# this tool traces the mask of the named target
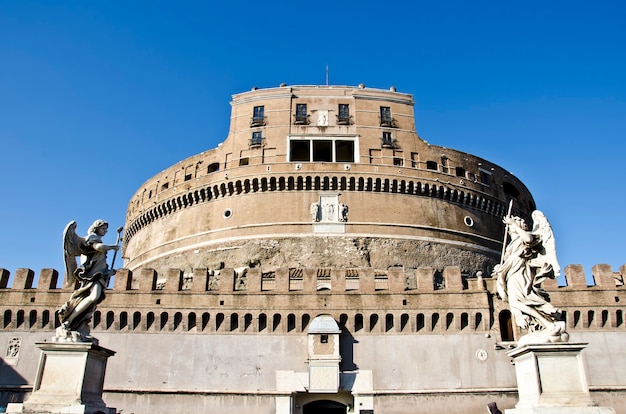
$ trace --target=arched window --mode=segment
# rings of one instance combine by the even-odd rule
[[[290,332],[294,330],[295,330],[296,324],[296,318],[294,314],[289,314],[288,316],[287,327],[287,331]]]
[[[375,330],[379,318],[377,314],[373,314],[371,315],[370,316],[369,331],[371,332]]]
[[[174,316],[174,327],[173,325],[174,331],[181,329],[179,328],[182,328],[182,313],[180,312],[176,312]]]
[[[162,312],[160,316],[160,322],[159,326],[160,330],[166,330],[169,317],[168,313],[166,312]]]
[[[141,313],[139,312],[134,312],[133,317],[133,322],[132,329],[135,330],[139,329],[140,328],[141,320]]]
[[[150,330],[153,329],[155,322],[155,316],[153,312],[148,312],[146,316],[146,330]]]
[[[253,314],[248,313],[244,315],[244,331],[246,331],[251,327],[253,318],[252,315]]]
[[[108,311],[106,317],[106,328],[107,330],[111,328],[113,326],[114,322],[114,312],[112,311]]]
[[[187,320],[187,330],[190,331],[195,331],[196,329],[196,315],[194,312],[190,312],[188,315]]]
[[[511,312],[508,310],[502,310],[499,315],[499,320],[501,339],[503,341],[514,341],[514,334],[512,322]]]
[[[273,316],[272,330],[273,332],[277,331],[280,326],[281,320],[282,320],[282,316],[278,313],[275,313]]]
[[[474,329],[477,330],[483,329],[482,328],[483,319],[482,317],[482,313],[478,312],[475,315]]]
[[[31,328],[36,327],[37,317],[37,311],[35,310],[31,310],[29,313],[29,328]]]
[[[215,330],[218,331],[219,331],[223,324],[225,317],[223,313],[218,313],[215,318],[216,325],[215,326]]]
[[[421,314],[417,314],[416,321],[416,332],[418,332],[423,329],[424,329],[425,325],[425,318],[424,314],[420,313]]]
[[[463,330],[468,327],[469,322],[469,318],[468,314],[464,312],[464,313],[461,314],[461,330]]]
[[[452,313],[447,313],[446,318],[446,330],[448,330],[452,327],[454,320],[454,314]]]
[[[24,314],[25,314],[24,310],[18,310],[17,314],[16,315],[16,328],[20,328],[24,323],[24,318],[25,318]]]
[[[310,315],[308,314],[303,314],[301,320],[302,318],[302,328],[301,326],[302,331],[305,331],[307,328],[310,322]]]
[[[401,319],[400,323],[401,323],[400,329],[403,333],[405,331],[408,325],[409,319],[409,315],[405,313],[401,315]]]
[[[355,332],[358,332],[362,330],[364,325],[363,322],[363,315],[361,314],[356,314],[354,320],[354,328]]]
[[[392,314],[387,314],[385,318],[385,331],[388,332],[394,329],[394,315]]]
[[[204,331],[207,329],[210,321],[210,314],[206,312],[205,311],[202,315],[201,326],[201,330]]]
[[[258,331],[260,332],[265,330],[267,327],[267,315],[263,313],[262,312],[259,316],[259,320],[258,321],[259,327]]]
[[[42,316],[41,327],[44,328],[50,323],[50,314],[49,310],[45,310],[42,312]],[[94,312],[94,316],[91,318],[95,320],[95,314]]]
[[[431,331],[433,331],[435,330],[437,326],[439,321],[439,317],[440,317],[438,313],[433,313],[431,319]]]
[[[119,329],[121,330],[127,327],[128,323],[128,321],[127,312],[124,311],[120,313],[119,320]]]
[[[239,318],[237,313],[232,313],[230,316],[230,331],[236,331],[239,327]]]

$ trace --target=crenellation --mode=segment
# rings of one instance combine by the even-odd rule
[[[598,264],[592,267],[592,276],[597,287],[608,289],[613,289],[617,287],[618,281],[620,275],[613,272],[611,265],[605,264]]]
[[[443,275],[445,282],[445,286],[448,291],[455,292],[464,290],[464,285],[461,270],[461,268],[457,266],[451,266],[444,269]]]
[[[128,291],[133,290],[132,281],[133,283],[133,276],[131,271],[127,269],[118,269],[114,277],[113,291]],[[137,287],[134,289],[137,290]]]
[[[165,293],[173,293],[182,291],[183,277],[183,273],[181,269],[171,268],[165,272],[165,280],[166,280],[164,289],[163,289]]]
[[[565,267],[564,270],[566,285],[567,288],[584,288],[588,287],[583,267],[579,264],[572,264]]]
[[[10,273],[7,269],[1,268],[0,269],[0,289],[6,289],[8,285],[8,284]]]
[[[193,279],[192,290],[191,288],[192,293],[202,292],[206,292],[208,289],[208,268],[194,268],[193,273]]]
[[[421,292],[435,292],[434,281],[435,273],[435,269],[430,267],[423,267],[416,270],[416,274],[418,282],[418,290]]]
[[[35,274],[32,269],[25,268],[21,268],[16,270],[14,277],[13,284],[13,288],[18,289],[32,289],[33,287],[34,276]]]
[[[150,268],[141,268],[139,272],[139,285],[138,292],[150,292],[156,289],[157,285],[157,274],[155,270]]]
[[[41,291],[48,290],[52,290],[57,289],[58,280],[59,274],[57,270],[50,268],[45,268],[41,270],[37,286],[37,289]]]

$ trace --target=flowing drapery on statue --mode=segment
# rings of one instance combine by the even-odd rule
[[[115,270],[111,269],[106,262],[108,250],[119,250],[119,245],[107,245],[102,242],[102,237],[107,233],[108,223],[103,220],[97,220],[90,226],[87,237],[81,237],[76,234],[77,225],[75,221],[70,222],[65,228],[63,236],[63,242],[65,266],[65,288],[75,288],[70,298],[59,310],[59,316],[62,324],[57,330],[55,340],[60,341],[89,342],[94,341],[89,335],[88,324],[97,305],[104,300],[106,288],[109,282],[110,277],[115,274]],[[80,265],[75,259],[80,255]],[[118,232],[118,244],[119,238],[120,228]]]
[[[502,221],[506,224],[510,241],[504,250],[501,264],[495,266],[493,274],[497,277],[497,290],[501,299],[508,302],[516,324],[521,328],[530,331],[517,342],[521,344],[532,343],[566,342],[569,338],[565,330],[565,323],[560,320],[560,311],[550,303],[549,295],[542,288],[542,282],[548,278],[557,278],[560,274],[560,268],[556,257],[555,240],[550,224],[543,213],[537,210],[532,213],[533,227],[530,231],[525,220],[519,217],[506,216]]]

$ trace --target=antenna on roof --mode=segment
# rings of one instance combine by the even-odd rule
[[[330,85],[329,84],[329,78],[328,67],[328,63],[326,66],[326,86]]]

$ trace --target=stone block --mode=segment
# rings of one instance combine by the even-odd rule
[[[443,270],[443,275],[445,282],[446,289],[451,292],[456,292],[463,291],[464,288],[463,283],[461,271],[460,267],[456,266],[448,266]]]
[[[608,288],[608,289],[616,287],[616,282],[615,275],[612,269],[611,265],[605,264],[598,264],[592,267],[592,273],[595,283],[595,285],[604,288]]]
[[[37,289],[42,290],[48,290],[57,288],[58,278],[58,272],[54,269],[50,268],[46,268],[41,270],[38,282]]]
[[[127,269],[118,269],[114,277],[114,283],[113,290],[118,291],[124,291],[131,290],[132,284],[132,272]]]
[[[421,292],[434,292],[434,279],[435,269],[428,267],[421,267],[416,269],[416,275],[418,283],[418,290]]]
[[[19,268],[15,273],[13,282],[12,287],[14,289],[30,289],[33,287],[34,273],[33,269],[23,268]]]
[[[157,275],[155,269],[146,268],[142,268],[140,272],[139,279],[139,292],[150,292],[156,289],[156,281]]]
[[[192,292],[203,292],[207,291],[208,287],[208,272],[207,268],[195,268],[193,271],[193,277]]]
[[[584,271],[583,266],[578,264],[575,264],[566,266],[564,270],[566,282],[567,286],[571,288],[586,288],[587,284]]]

